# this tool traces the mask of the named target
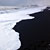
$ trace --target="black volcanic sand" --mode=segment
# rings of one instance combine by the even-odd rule
[[[14,28],[13,29],[18,32],[20,33],[20,37],[21,43],[22,44],[19,50],[45,50],[50,47],[49,46],[48,44],[50,43],[50,10],[46,9],[44,11],[33,14],[28,14],[33,17],[34,16],[36,18],[29,20],[24,20],[16,24]]]

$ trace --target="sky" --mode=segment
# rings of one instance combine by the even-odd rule
[[[0,5],[6,5],[7,7],[7,5],[11,6],[12,5],[13,6],[23,4],[27,3],[26,2],[26,0],[0,0]]]
[[[16,6],[21,5],[25,5],[29,4],[30,5],[31,4],[36,5],[34,4],[41,5],[50,5],[50,0],[0,0],[0,5],[3,6]]]

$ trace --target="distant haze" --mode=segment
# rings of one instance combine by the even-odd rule
[[[33,5],[37,4],[38,5],[50,5],[50,0],[0,0],[0,6],[16,6],[25,5],[29,5],[33,4]]]

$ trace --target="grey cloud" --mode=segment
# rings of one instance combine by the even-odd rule
[[[35,5],[33,4],[42,5],[50,5],[50,0],[0,0],[0,5],[1,5],[5,6],[3,5],[9,6],[7,5],[12,6],[16,6],[21,5],[25,5],[30,4],[28,5],[32,4]]]
[[[6,5],[7,7],[7,5],[12,6],[24,4],[28,1],[25,0],[0,0],[0,5],[4,5],[2,6]]]

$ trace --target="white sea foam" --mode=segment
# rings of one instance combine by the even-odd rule
[[[21,44],[21,42],[19,38],[19,32],[17,32],[12,29],[16,24],[16,23],[22,21],[20,20],[33,19],[36,17],[32,17],[27,14],[35,13],[41,11],[41,7],[38,8],[34,8],[22,9],[21,11],[21,9],[12,13],[6,13],[0,14],[0,50],[15,50],[20,48]],[[43,7],[42,9],[44,9]]]

